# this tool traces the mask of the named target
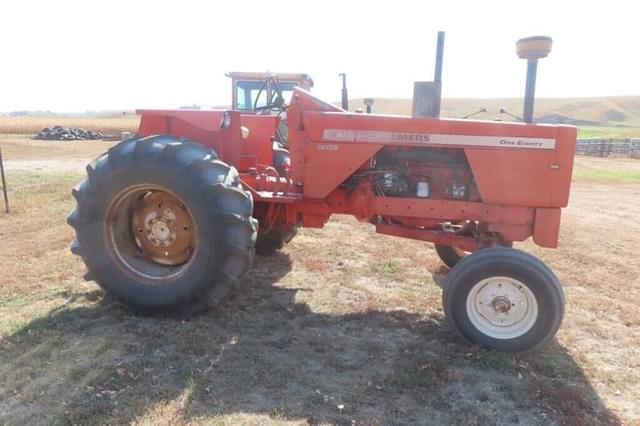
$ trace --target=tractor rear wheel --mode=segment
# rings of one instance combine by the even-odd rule
[[[448,322],[465,340],[488,348],[511,352],[529,352],[543,345],[553,337],[560,326],[564,313],[565,300],[561,285],[555,275],[542,261],[531,255],[521,251],[509,248],[487,248],[471,254],[459,262],[448,275],[443,293],[443,306]]]
[[[68,218],[68,223],[77,231],[72,252],[81,256],[88,270],[86,278],[95,281],[111,296],[136,312],[172,311],[190,314],[205,309],[229,294],[252,264],[256,234],[256,221],[252,217],[253,204],[250,194],[242,190],[236,170],[219,160],[214,152],[198,144],[177,140],[169,135],[130,139],[113,147],[87,167],[88,177],[72,191],[78,205]]]
[[[449,268],[453,268],[459,261],[470,253],[463,250],[453,246],[443,245],[439,244],[435,244],[435,250],[439,257]]]
[[[447,245],[435,244],[435,250],[441,260],[451,269],[461,260],[466,256],[470,254],[470,252],[465,251],[457,247]],[[453,233],[455,234],[468,236],[472,235],[475,228],[475,223],[471,222],[455,223],[447,222],[442,224],[442,231]]]

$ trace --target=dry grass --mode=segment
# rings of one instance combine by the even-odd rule
[[[574,178],[582,182],[601,183],[624,183],[629,184],[640,183],[640,161],[635,159],[623,158],[615,160],[615,167],[611,167],[612,160],[605,158],[578,156],[575,160]]]
[[[139,122],[139,116],[130,114],[121,117],[113,118],[90,118],[42,117],[16,117],[0,116],[0,133],[9,134],[35,134],[44,128],[59,125],[67,127],[78,127],[93,131],[98,131],[108,135],[118,135],[122,131],[136,132]]]
[[[555,342],[545,350],[528,356],[512,356],[461,345],[443,323],[439,286],[446,274],[430,245],[373,234],[371,227],[346,217],[337,217],[323,230],[303,230],[281,254],[271,258],[258,258],[242,293],[216,310],[191,319],[134,317],[119,309],[102,304],[95,284],[82,282],[82,263],[67,251],[73,234],[63,221],[72,204],[69,188],[82,177],[77,171],[57,172],[11,169],[9,175],[14,213],[0,218],[0,424],[66,423],[73,424],[408,424],[611,424],[640,422],[640,363],[635,353],[640,344],[640,258],[634,256],[639,240],[640,185],[601,181],[577,181],[569,208],[565,211],[560,250],[542,250],[527,242],[521,246],[546,260],[562,280],[568,299],[567,316]]]

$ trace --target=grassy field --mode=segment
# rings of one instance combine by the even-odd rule
[[[635,125],[608,125],[607,124],[600,126],[578,126],[578,138],[584,139],[595,138],[612,138],[616,139],[635,138],[640,137],[640,126]]]
[[[574,171],[574,179],[583,182],[602,182],[624,184],[640,184],[640,161],[633,159],[604,159],[578,156],[576,159],[576,167]],[[615,167],[611,166],[615,163]]]
[[[213,311],[193,318],[142,318],[102,302],[100,290],[91,282],[83,282],[84,265],[68,251],[73,236],[64,219],[74,204],[69,189],[83,177],[83,164],[109,146],[105,143],[31,141],[23,137],[0,137],[6,153],[12,213],[0,217],[0,424],[350,424],[640,424],[640,362],[636,354],[640,343],[640,258],[635,255],[639,241],[640,161],[578,158],[570,207],[564,211],[560,250],[543,250],[528,242],[518,246],[541,257],[557,272],[567,295],[567,314],[557,338],[545,350],[526,356],[507,355],[467,346],[458,341],[446,326],[441,308],[441,285],[447,273],[429,244],[378,235],[367,225],[346,217],[335,217],[324,230],[303,230],[277,257],[258,257],[241,293]]]

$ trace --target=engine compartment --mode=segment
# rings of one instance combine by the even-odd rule
[[[388,197],[421,198],[473,201],[480,201],[480,196],[463,149],[410,147],[385,147],[376,154],[367,168],[358,172],[347,182],[347,186],[355,185],[365,179],[369,179],[377,196]]]

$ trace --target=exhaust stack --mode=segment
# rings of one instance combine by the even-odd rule
[[[442,74],[445,34],[443,31],[439,31],[437,39],[436,62],[435,61],[434,81],[430,82],[414,82],[412,117],[428,117],[439,118],[441,106]]]
[[[533,36],[518,40],[516,44],[516,51],[519,58],[527,60],[527,72],[523,114],[523,121],[529,123],[533,123],[533,116],[535,96],[535,89],[538,59],[546,57],[550,53],[552,45],[552,38],[545,36]]]
[[[442,77],[443,57],[444,53],[445,31],[439,31],[437,37],[437,43],[436,58],[434,76],[434,81],[438,88],[438,95],[436,100],[435,113],[435,117],[440,117],[441,101]]]
[[[346,73],[340,73],[338,76],[342,78],[341,102],[341,106],[343,110],[348,111],[348,92],[346,78]]]

